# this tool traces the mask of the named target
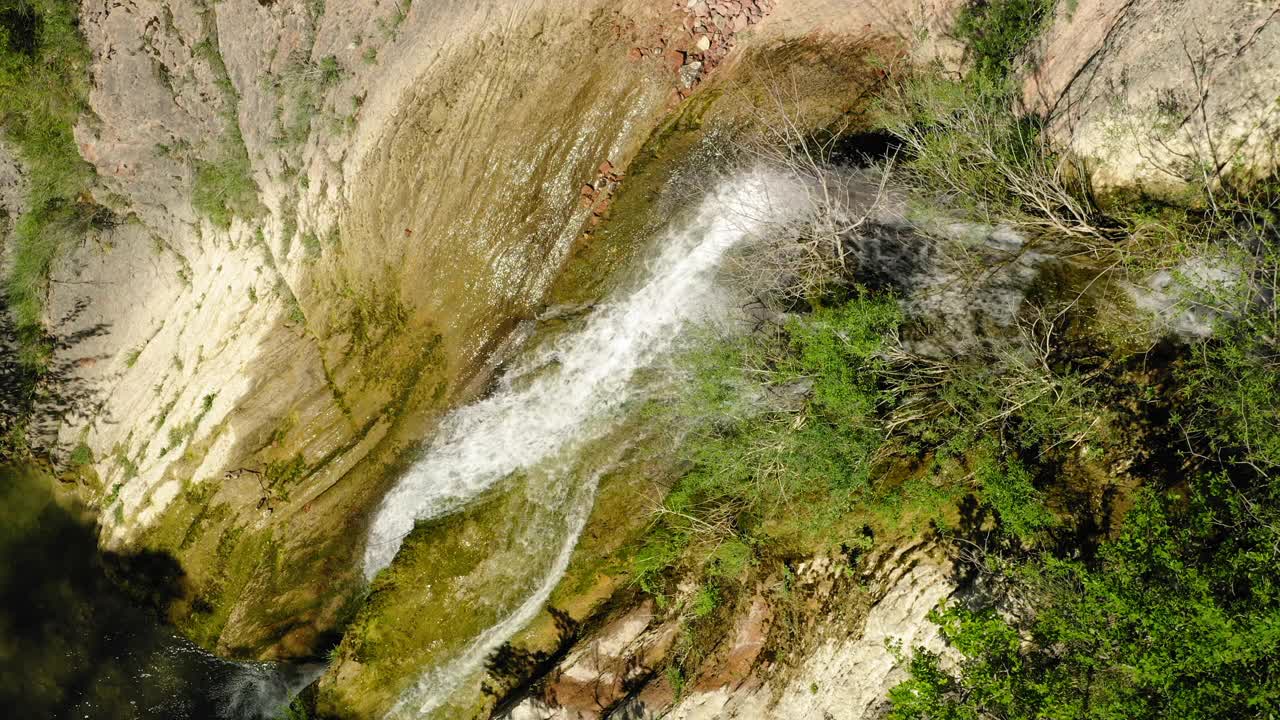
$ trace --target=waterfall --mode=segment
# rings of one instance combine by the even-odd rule
[[[788,187],[758,170],[730,179],[708,194],[690,221],[667,230],[658,242],[659,250],[636,287],[596,307],[580,328],[537,350],[510,372],[494,394],[448,415],[431,444],[382,501],[371,526],[364,559],[366,576],[371,578],[392,562],[401,542],[417,522],[448,514],[513,473],[539,468],[541,486],[530,498],[530,514],[551,516],[555,522],[538,521],[536,542],[555,554],[542,563],[531,554],[528,573],[538,573],[533,591],[452,659],[426,671],[421,680],[398,703],[391,715],[427,713],[440,706],[460,683],[482,666],[486,656],[536,616],[566,569],[572,550],[589,514],[599,473],[577,478],[571,468],[574,450],[608,432],[624,415],[621,409],[641,391],[633,376],[672,349],[683,327],[691,321],[710,319],[727,304],[715,278],[726,252],[751,234],[764,218],[775,216]],[[532,378],[515,384],[510,378]]]
[[[712,278],[725,252],[751,232],[781,189],[758,172],[730,181],[705,200],[696,217],[687,226],[667,232],[661,253],[649,270],[647,281],[629,295],[597,307],[582,329],[535,355],[528,363],[535,367],[553,363],[557,366],[519,390],[507,388],[447,416],[431,446],[384,498],[372,524],[365,554],[365,575],[370,578],[389,564],[414,523],[450,512],[514,471],[534,465],[605,431],[618,409],[631,398],[631,376],[670,348],[683,324],[704,314],[717,291]]]

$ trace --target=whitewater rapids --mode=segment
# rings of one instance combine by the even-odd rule
[[[576,478],[571,461],[575,450],[610,431],[625,415],[623,408],[643,390],[634,375],[671,351],[689,322],[711,320],[726,311],[726,293],[715,281],[726,253],[752,235],[766,218],[777,219],[781,207],[795,206],[787,183],[757,170],[731,179],[707,195],[689,222],[668,229],[658,241],[658,252],[635,288],[595,307],[581,328],[538,350],[512,371],[491,396],[450,413],[427,449],[384,498],[371,525],[363,564],[368,579],[389,565],[415,523],[448,514],[514,473],[538,468],[547,482],[530,512],[556,515],[537,542],[554,553],[546,562],[531,562],[530,573],[541,573],[533,592],[450,661],[426,670],[423,677],[399,702],[391,715],[428,713],[443,704],[462,681],[482,666],[487,655],[536,616],[563,573],[590,510],[599,473]],[[532,377],[516,387],[509,378]]]

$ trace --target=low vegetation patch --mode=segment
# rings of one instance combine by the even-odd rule
[[[71,131],[87,100],[89,52],[78,27],[78,3],[68,0],[6,0],[0,3],[0,120],[6,144],[16,152],[29,184],[25,213],[14,224],[13,268],[5,281],[5,300],[14,322],[21,364],[36,374],[46,366],[52,348],[44,324],[44,307],[50,273],[60,252],[81,239],[94,222],[105,222],[108,216],[86,196],[94,175],[90,166],[81,158]]]
[[[929,537],[951,548],[963,567],[1006,595],[1001,613],[978,600],[941,607],[935,614],[959,664],[922,650],[899,648],[911,677],[892,694],[894,718],[1191,717],[1265,716],[1280,710],[1279,594],[1280,499],[1269,480],[1280,460],[1280,347],[1272,287],[1280,267],[1280,194],[1273,184],[1204,186],[1198,203],[1174,207],[1139,196],[1098,202],[1082,169],[1052,151],[1035,119],[1017,116],[1010,80],[1028,46],[1054,12],[1051,0],[991,0],[966,8],[957,28],[969,47],[969,73],[958,79],[923,68],[891,68],[874,102],[875,123],[895,141],[874,172],[847,172],[832,161],[831,131],[774,133],[775,151],[752,153],[822,191],[812,209],[821,222],[792,225],[746,254],[745,288],[764,309],[751,333],[706,337],[684,357],[688,389],[662,418],[681,429],[686,468],[652,515],[650,528],[629,555],[632,580],[685,618],[685,642],[667,673],[679,686],[692,679],[733,616],[725,611],[765,581],[786,589],[796,561],[817,553],[856,553]],[[975,289],[993,272],[989,262],[955,232],[956,223],[1016,228],[1032,249],[1055,257],[1026,290],[1011,327],[957,353],[920,349],[937,329],[912,301],[913,288],[864,280],[854,249],[875,238],[876,221],[827,189],[871,178],[905,205],[905,219],[932,255],[925,259]],[[1157,269],[1177,277],[1176,308],[1196,307],[1217,318],[1207,339],[1168,335],[1134,308],[1126,289]],[[1208,282],[1199,263],[1232,268],[1229,281]]]
[[[215,77],[223,105],[221,113],[225,128],[222,138],[214,147],[205,152],[206,158],[196,160],[193,167],[192,206],[222,230],[229,228],[233,218],[254,218],[264,210],[259,199],[259,190],[240,128],[238,113],[239,95],[230,77],[219,48],[216,19],[211,6],[202,5],[202,17],[207,37],[194,48],[194,54],[208,64]]]

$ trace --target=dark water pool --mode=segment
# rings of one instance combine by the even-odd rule
[[[175,633],[157,614],[181,580],[181,567],[170,557],[161,553],[112,554],[98,551],[96,526],[86,514],[71,505],[55,501],[50,478],[31,468],[0,467],[0,717],[112,720],[136,718],[250,720],[282,716],[290,697],[317,675],[322,666],[230,662],[211,655]]]

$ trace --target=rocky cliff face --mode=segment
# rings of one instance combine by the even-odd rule
[[[82,442],[93,450],[109,544],[149,543],[175,552],[189,571],[193,598],[185,622],[200,640],[234,654],[264,656],[308,654],[355,586],[353,555],[363,514],[377,498],[386,471],[444,408],[482,387],[487,363],[515,321],[532,312],[590,211],[579,204],[579,189],[605,160],[624,161],[656,121],[675,88],[674,79],[654,62],[633,63],[627,52],[666,9],[642,4],[273,2],[84,4],[82,22],[93,53],[91,111],[75,130],[81,152],[99,172],[94,197],[124,220],[75,248],[54,270],[48,307],[49,329],[65,341],[59,355],[89,389],[74,406],[43,426],[63,453]]]
[[[679,618],[665,618],[646,603],[608,625],[584,642],[549,673],[542,696],[523,700],[508,713],[511,720],[587,720],[599,717],[709,719],[716,718],[865,718],[881,716],[888,690],[906,677],[887,643],[945,651],[937,626],[926,619],[929,612],[956,592],[949,564],[916,548],[882,558],[881,569],[859,579],[860,590],[850,586],[845,557],[819,557],[798,567],[792,596],[784,598],[761,591],[739,610],[733,628],[698,673],[677,690],[669,678],[654,671],[675,648]],[[789,632],[790,647],[778,645],[783,613],[795,613],[801,604],[800,617],[822,618],[820,625]]]
[[[1280,160],[1273,139],[1280,120],[1280,11],[1271,3],[1167,2],[1163,0],[1081,0],[1076,3],[1059,3],[1057,15],[1031,55],[1024,92],[1026,106],[1048,118],[1051,134],[1060,146],[1090,163],[1093,179],[1099,186],[1141,188],[1150,193],[1175,197],[1225,176],[1252,180],[1270,174]]]
[[[776,0],[772,2],[321,0],[85,0],[81,23],[93,55],[90,107],[75,130],[80,153],[98,172],[91,200],[113,211],[118,222],[87,237],[58,262],[51,279],[46,320],[78,391],[70,405],[44,409],[38,428],[57,456],[87,446],[101,484],[84,488],[102,512],[106,545],[148,545],[176,554],[188,574],[188,595],[174,619],[200,643],[243,657],[290,658],[318,653],[357,604],[362,586],[357,565],[366,517],[403,461],[445,410],[481,392],[519,322],[535,314],[587,228],[606,215],[609,192],[649,134],[714,71],[732,79],[742,55],[799,42],[845,44],[958,66],[964,58],[946,30],[961,1]],[[1266,3],[1082,0],[1063,6],[1032,54],[1023,101],[1046,118],[1055,143],[1087,160],[1098,184],[1177,192],[1208,177],[1274,171],[1280,72],[1280,11]],[[893,678],[884,638],[931,644],[923,613],[952,591],[943,564],[901,564],[877,577],[876,606],[811,647],[786,675],[759,664],[776,611],[765,598],[746,606],[722,660],[677,703],[669,681],[626,674],[654,668],[673,640],[653,608],[631,607],[555,666],[550,694],[521,702],[514,717],[596,717],[602,708],[626,705],[638,717],[664,707],[675,717],[865,715]],[[0,146],[0,233],[8,234],[24,197],[21,166]]]

